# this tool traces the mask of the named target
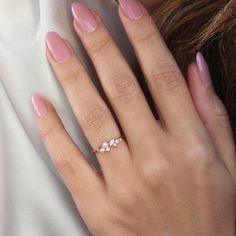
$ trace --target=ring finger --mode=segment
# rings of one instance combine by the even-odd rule
[[[97,149],[103,141],[108,141],[113,138],[117,138],[121,136],[120,131],[110,111],[93,84],[81,62],[75,55],[71,46],[55,32],[50,32],[47,36],[47,48],[48,46],[47,54],[49,61],[53,68],[65,92],[73,110],[85,134],[93,149]],[[119,179],[127,173],[128,173],[131,161],[128,148],[126,143],[122,141],[117,148],[113,148],[111,152],[103,153],[97,153],[97,157],[103,171],[104,176],[107,181],[112,181],[118,175]]]

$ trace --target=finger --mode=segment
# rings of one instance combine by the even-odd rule
[[[50,63],[57,76],[58,79],[64,90],[74,112],[87,138],[93,149],[97,149],[104,141],[108,141],[111,139],[120,137],[121,135],[120,131],[109,109],[93,84],[81,62],[75,54],[71,46],[62,39],[59,35],[54,32],[50,32],[47,36],[47,55]],[[113,148],[111,152],[103,153],[97,153],[97,157],[104,174],[106,181],[113,181],[113,179],[122,179],[124,175],[120,173],[128,173],[131,161],[128,148],[126,142],[122,141],[116,148]],[[68,56],[63,55],[62,49],[68,54]],[[59,60],[62,58],[66,58],[66,60]]]
[[[167,47],[162,37],[150,15],[138,1],[134,0],[120,0],[119,14],[129,38],[134,48],[140,64],[144,73],[152,95],[161,116],[165,124],[165,127],[173,132],[182,133],[184,129],[187,131],[194,128],[199,129],[200,123],[201,122],[193,103],[186,83],[173,57]]]
[[[221,100],[215,93],[214,89],[212,85],[208,67],[202,54],[197,53],[197,64],[195,63],[191,64],[188,71],[188,82],[190,91],[193,98],[194,103],[201,118],[213,140],[218,151],[225,164],[229,170],[236,180],[236,170],[235,147],[232,131],[228,115],[226,110]]]
[[[64,128],[62,123],[51,104],[39,95],[35,94],[32,98],[32,101],[36,115],[36,123],[40,134],[48,152],[51,158],[57,169],[61,175],[66,185],[73,195],[77,198],[79,202],[85,203],[95,195],[100,194],[104,191],[103,182],[99,179],[94,171],[88,162],[80,151],[74,143],[69,135]]]
[[[97,14],[91,11],[81,4],[77,2],[72,5],[72,9],[74,17],[74,26],[84,46],[93,62],[104,90],[116,114],[127,139],[131,150],[134,146],[138,151],[140,150],[136,148],[141,146],[139,142],[143,142],[143,138],[147,133],[151,138],[158,133],[157,126],[157,123],[150,109],[139,85],[131,69],[113,40],[111,35],[106,28]],[[91,28],[87,28],[89,24]]]

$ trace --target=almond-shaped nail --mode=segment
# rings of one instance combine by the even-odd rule
[[[32,96],[31,100],[34,108],[35,114],[39,117],[41,117],[47,114],[48,110],[48,107],[46,102],[43,97],[37,94],[36,94]]]
[[[211,86],[212,83],[210,74],[209,69],[209,68],[205,59],[202,53],[201,52],[197,52],[196,55],[196,62],[200,76],[202,82],[205,87],[207,87]]]
[[[63,63],[67,62],[70,58],[71,57],[71,53],[69,48],[64,40],[55,32],[49,32],[47,35],[46,40],[47,46],[51,53],[55,61],[59,63]]]
[[[74,2],[72,5],[72,12],[76,22],[82,31],[87,32],[91,32],[95,31],[98,25],[95,17],[92,13],[90,9],[89,9],[84,5],[78,2]]]
[[[143,15],[143,10],[141,6],[141,5],[138,0],[119,0],[120,5],[122,10],[127,17],[132,20],[136,20],[142,17]]]

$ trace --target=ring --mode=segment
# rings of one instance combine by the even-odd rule
[[[114,138],[108,141],[104,141],[98,148],[93,150],[93,153],[101,153],[110,152],[112,149],[112,147],[117,147],[119,143],[123,140],[124,137],[122,136],[118,138]]]

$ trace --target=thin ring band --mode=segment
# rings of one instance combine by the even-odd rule
[[[113,147],[117,147],[119,143],[123,141],[124,137],[123,135],[118,138],[113,138],[108,141],[104,141],[97,149],[93,149],[93,153],[104,153],[109,152],[111,151]]]

